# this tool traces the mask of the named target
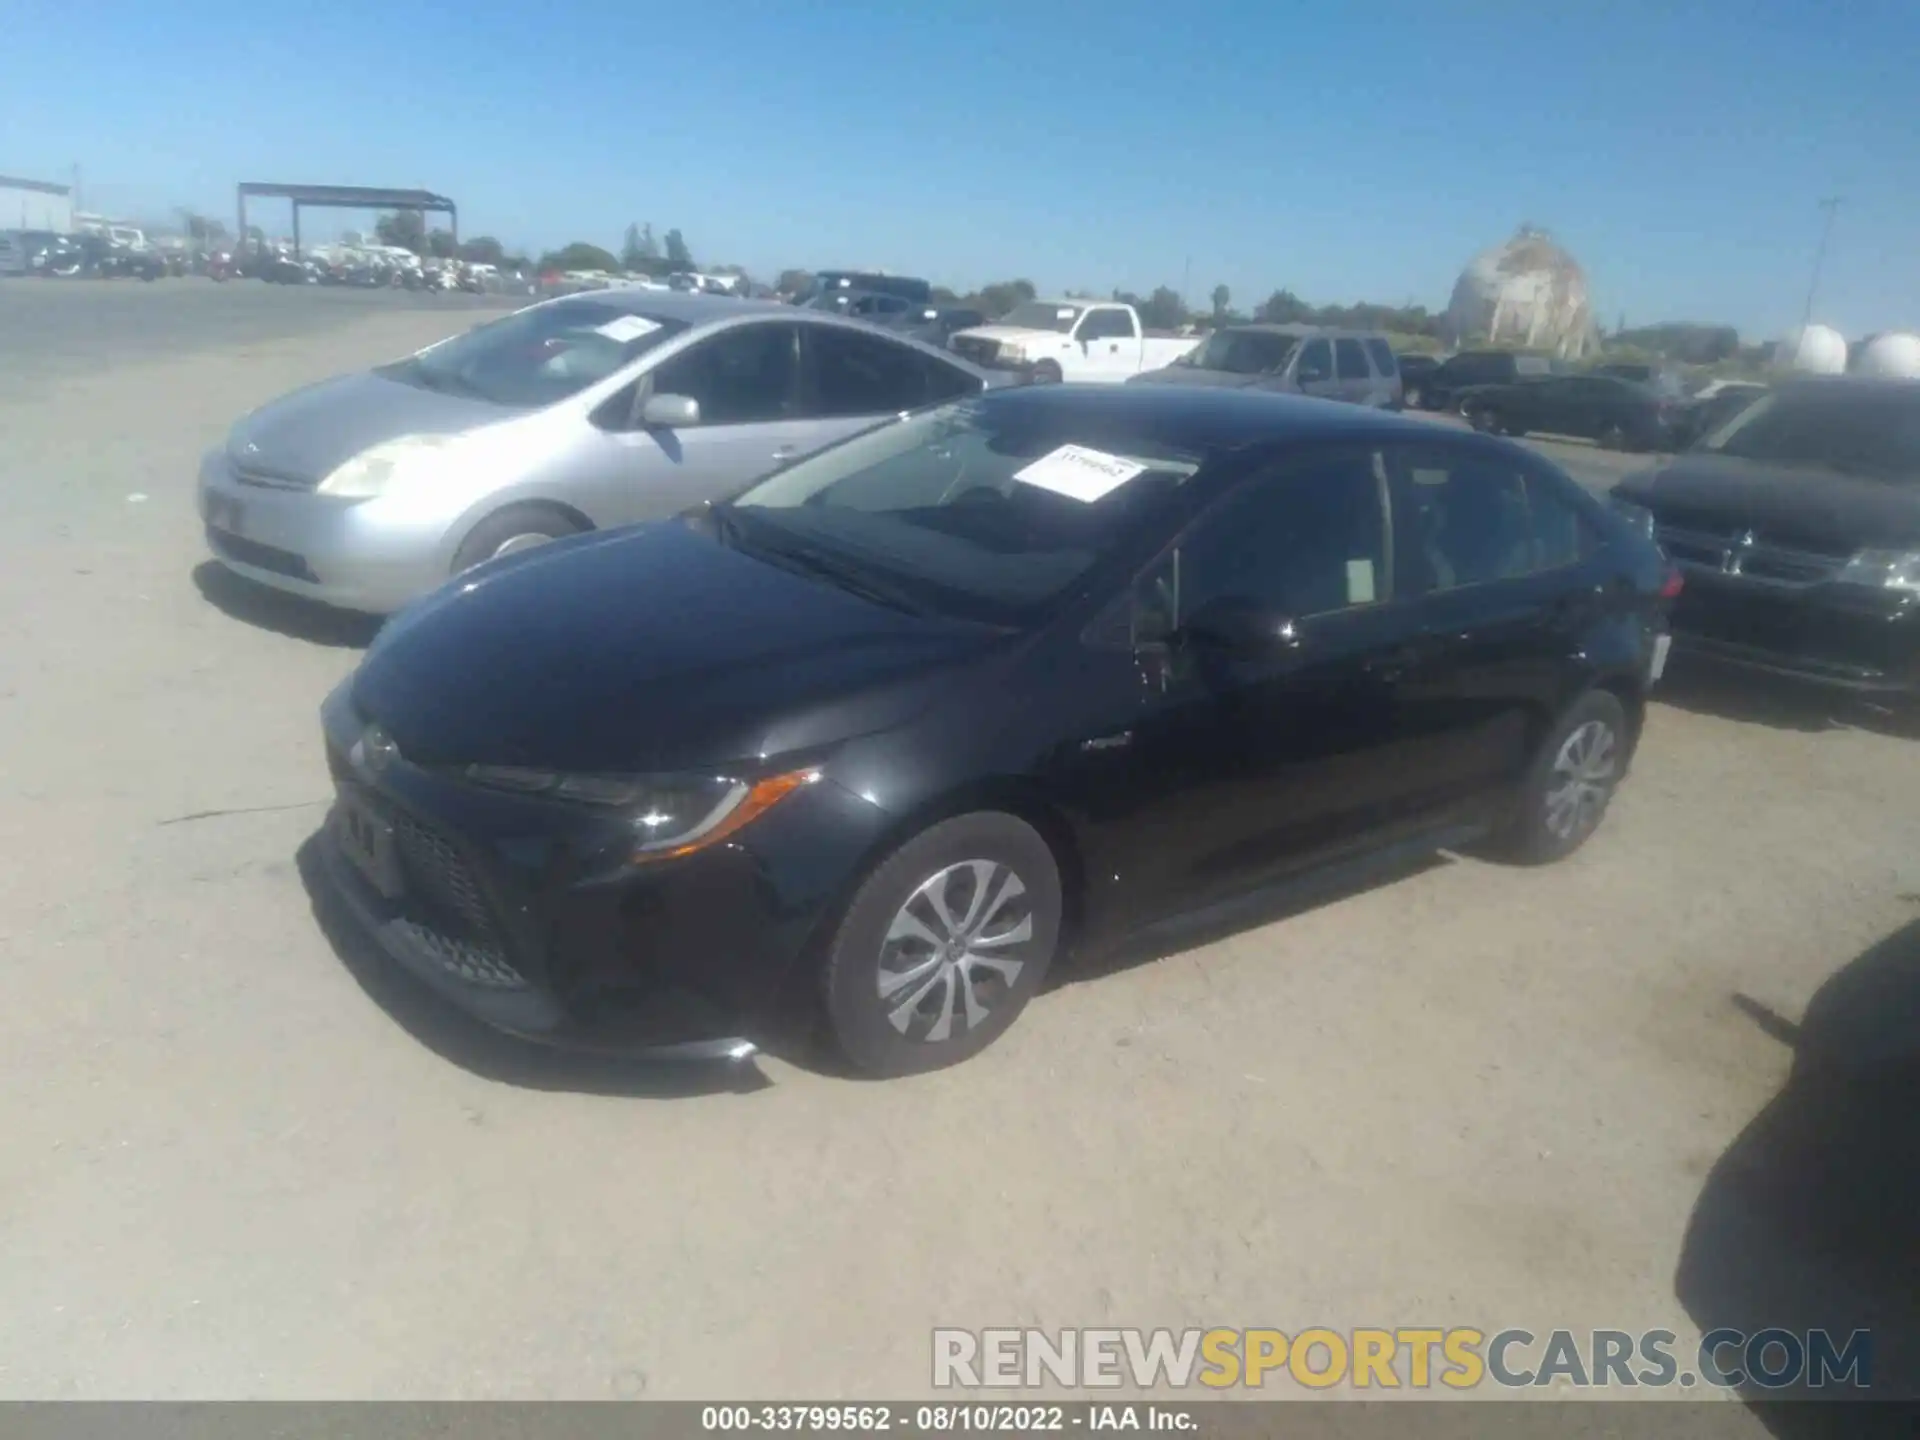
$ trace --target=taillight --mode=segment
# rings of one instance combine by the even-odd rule
[[[1684,577],[1677,567],[1670,566],[1660,591],[1660,598],[1670,601],[1681,595],[1684,586]]]

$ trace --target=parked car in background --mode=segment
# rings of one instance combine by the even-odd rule
[[[932,285],[924,279],[875,271],[839,270],[824,270],[814,274],[806,287],[792,298],[792,303],[804,306],[823,297],[840,292],[855,291],[864,293],[889,295],[916,305],[932,304]]]
[[[1396,352],[1397,367],[1402,381],[1402,402],[1405,408],[1416,410],[1424,409],[1424,388],[1426,380],[1440,364],[1439,356],[1425,353]]]
[[[1659,467],[1622,481],[1611,493],[1616,507],[1662,546],[1687,575],[1686,589],[1673,615],[1675,646],[1695,655],[1856,691],[1899,697],[1910,707],[1920,698],[1920,383],[1842,376],[1795,378],[1758,398],[1692,449]]]
[[[211,552],[228,568],[255,581],[352,610],[385,614],[480,561],[576,533],[665,515],[746,484],[778,466],[891,414],[978,393],[994,379],[945,352],[825,314],[724,297],[636,289],[589,292],[539,303],[430,347],[409,359],[298,391],[249,415],[201,463],[198,501]]]
[[[902,417],[678,518],[502,557],[408,611],[324,703],[322,725],[337,798],[320,847],[346,910],[393,961],[484,1022],[554,1042],[743,1056],[798,995],[817,1007],[848,1062],[881,1077],[931,1070],[975,1056],[1011,1026],[1066,948],[1095,949],[1144,925],[1393,853],[1468,843],[1535,863],[1563,858],[1590,839],[1632,762],[1648,690],[1660,674],[1670,570],[1656,549],[1548,462],[1513,445],[1351,407],[1198,387],[1017,387]]]
[[[944,347],[956,332],[987,324],[987,317],[977,309],[913,303],[894,295],[850,290],[826,292],[807,302],[803,307],[863,320],[905,334],[929,344]]]
[[[1547,357],[1504,350],[1461,351],[1445,360],[1426,376],[1422,388],[1423,408],[1430,411],[1458,411],[1458,393],[1470,387],[1511,383],[1523,377],[1541,376],[1553,373],[1553,363]]]
[[[1769,391],[1768,386],[1759,383],[1717,382],[1709,393],[1697,395],[1679,405],[1674,424],[1675,448],[1687,448],[1720,428]]]
[[[1253,324],[1222,327],[1208,335],[1194,348],[1168,366],[1133,377],[1132,382],[1258,389],[1345,401],[1375,408],[1398,408],[1403,394],[1396,359],[1384,334],[1295,324]]]
[[[1458,406],[1475,429],[1518,437],[1537,432],[1586,438],[1607,449],[1649,451],[1674,448],[1680,402],[1643,384],[1598,374],[1573,374],[1524,378],[1509,384],[1469,387],[1456,392]]]
[[[1013,373],[1036,383],[1076,382],[1121,383],[1138,374],[1167,366],[1199,345],[1201,337],[1148,333],[1131,304],[1059,300],[1025,302],[992,323],[955,333],[949,347],[977,365]]]
[[[1685,395],[1685,386],[1680,372],[1674,367],[1661,363],[1627,362],[1605,362],[1593,366],[1587,373],[1629,381],[1646,386],[1658,392],[1679,395]]]

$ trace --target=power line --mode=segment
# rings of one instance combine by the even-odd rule
[[[1825,219],[1815,256],[1803,320],[1803,327],[1812,323],[1815,302],[1823,264],[1837,211],[1845,197],[1834,196],[1821,199],[1818,203],[1819,208],[1825,212]]]

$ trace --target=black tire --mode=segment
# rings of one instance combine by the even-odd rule
[[[1495,434],[1502,433],[1503,428],[1497,413],[1489,409],[1475,406],[1467,409],[1463,412],[1472,428],[1480,433]]]
[[[827,949],[821,980],[825,1015],[836,1047],[854,1068],[878,1079],[921,1073],[960,1063],[983,1051],[1010,1027],[1043,982],[1059,940],[1063,901],[1057,863],[1044,838],[1024,821],[1003,812],[976,812],[940,822],[907,841],[873,869],[853,897]],[[959,934],[992,940],[1025,933],[1023,938],[998,942],[972,965],[940,958],[948,952],[933,944],[946,929],[927,892],[937,886],[951,916],[961,906]],[[902,915],[911,915],[925,936],[909,933],[891,941],[889,933]],[[1010,980],[999,966],[1002,959],[1019,963]]]
[[[529,544],[563,538],[583,532],[586,527],[570,515],[554,507],[537,504],[521,504],[508,507],[487,517],[477,524],[458,548],[451,573],[458,574],[499,555],[510,542],[523,539]]]
[[[1546,864],[1565,858],[1586,842],[1600,825],[1627,764],[1633,741],[1631,725],[1619,698],[1604,690],[1593,690],[1580,697],[1562,716],[1543,741],[1516,800],[1515,809],[1491,848],[1505,859],[1524,864]],[[1566,787],[1577,781],[1584,788],[1569,798]]]
[[[1057,363],[1049,360],[1036,363],[1030,374],[1030,383],[1041,384],[1052,384],[1061,383],[1063,379],[1063,372]]]

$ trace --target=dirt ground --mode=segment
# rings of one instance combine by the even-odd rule
[[[254,599],[207,568],[191,495],[196,458],[242,412],[302,382],[408,351],[478,316],[342,305],[249,285],[212,300],[249,318],[135,350],[63,339],[57,374],[0,391],[0,977],[0,1397],[908,1397],[928,1392],[933,1326],[1444,1326],[1700,1330],[1717,1324],[1881,1325],[1880,1371],[1913,1358],[1911,1057],[1920,1011],[1920,749],[1872,721],[1784,693],[1684,682],[1652,714],[1639,766],[1598,839],[1567,865],[1533,872],[1451,860],[1175,954],[1125,953],[1039,1000],[1002,1044],[955,1072],[863,1085],[769,1058],[750,1082],[556,1056],[486,1036],[330,944],[315,922],[300,857],[329,795],[315,709],[364,634]],[[26,374],[34,341],[10,286],[0,286],[1,374]],[[63,306],[125,305],[109,284]]]

